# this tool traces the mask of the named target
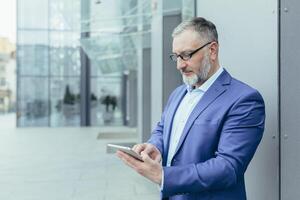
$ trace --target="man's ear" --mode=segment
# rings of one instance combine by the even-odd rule
[[[210,56],[212,61],[216,61],[218,57],[219,46],[217,42],[212,42],[210,46]]]

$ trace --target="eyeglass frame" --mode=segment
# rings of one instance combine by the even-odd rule
[[[177,55],[176,53],[173,53],[169,55],[170,59],[175,62],[179,61],[178,60],[178,58],[179,56],[182,60],[187,61],[191,59],[193,55],[205,47],[215,41],[211,41],[194,50],[190,53],[187,54],[183,56],[182,53]]]

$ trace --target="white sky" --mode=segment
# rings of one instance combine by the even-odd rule
[[[9,38],[11,42],[15,43],[16,41],[16,0],[0,0],[0,37],[7,37]]]

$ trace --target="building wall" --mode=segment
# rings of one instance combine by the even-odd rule
[[[299,41],[300,29],[299,27],[300,23],[300,15],[299,11],[300,7],[300,2],[296,0],[281,0],[281,12],[280,21],[281,23],[280,36],[280,105],[281,121],[280,125],[281,136],[280,134],[281,142],[281,160],[280,164],[281,168],[281,200],[299,199],[300,195],[299,184],[300,186],[300,158],[299,154],[300,150],[300,136],[299,132],[300,116],[300,108],[299,104],[300,100],[300,88],[299,79],[300,69],[299,65],[300,61],[299,50],[300,39]]]
[[[14,108],[16,97],[16,70],[15,49],[15,45],[10,42],[7,38],[1,38],[0,36],[0,113],[4,113],[9,112],[14,110]]]
[[[246,173],[246,185],[247,195],[249,200],[274,200],[279,199],[279,131],[278,124],[279,120],[278,109],[279,102],[278,61],[278,4],[276,0],[263,0],[241,1],[228,0],[224,1],[212,0],[197,0],[197,15],[205,17],[215,23],[219,31],[220,43],[220,64],[224,67],[236,78],[247,83],[261,92],[266,104],[266,125],[263,139]]]

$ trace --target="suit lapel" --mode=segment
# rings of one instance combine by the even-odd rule
[[[197,117],[211,104],[212,104],[214,100],[218,98],[220,95],[226,91],[226,89],[225,85],[226,85],[230,83],[231,77],[225,69],[219,77],[211,86],[205,93],[192,112],[189,117],[183,130],[183,132],[180,139],[176,149],[175,154],[177,153],[184,141],[189,131]]]

